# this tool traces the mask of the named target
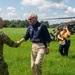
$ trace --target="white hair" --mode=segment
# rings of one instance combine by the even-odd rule
[[[38,18],[38,16],[34,13],[33,12],[29,14],[31,16],[36,18],[37,20]]]

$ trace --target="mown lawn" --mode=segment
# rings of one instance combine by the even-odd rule
[[[70,40],[71,38],[71,45],[69,51],[69,56],[67,57],[64,56],[63,58],[58,51],[58,41],[55,41],[51,42],[50,47],[50,52],[47,56],[46,54],[42,63],[42,67],[43,75],[75,75],[75,47],[74,49],[75,45],[75,35],[71,35]],[[10,75],[31,75],[31,70],[30,66],[31,68],[30,64],[31,66],[30,60],[31,62],[30,58],[31,52],[31,43],[29,39],[27,42],[23,43],[20,47],[16,48],[12,48],[6,45],[4,45],[4,56],[9,68]],[[26,33],[26,29],[24,28],[4,28],[3,30],[8,36],[15,41],[17,41],[21,39],[25,34]],[[49,31],[52,31],[52,29],[49,29]]]

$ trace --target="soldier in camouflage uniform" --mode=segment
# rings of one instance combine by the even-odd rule
[[[6,44],[11,47],[15,47],[15,48],[19,46],[19,44],[14,42],[15,41],[13,41],[5,34],[1,31],[0,32],[0,75],[9,75],[7,63],[5,61],[3,55],[3,45]],[[3,22],[1,17],[0,20],[0,30],[3,26]]]

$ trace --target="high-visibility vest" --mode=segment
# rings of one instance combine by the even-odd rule
[[[67,32],[61,31],[60,34],[61,37],[64,38],[68,39],[69,36],[68,36]],[[59,44],[63,43],[62,42],[62,40],[59,40]]]

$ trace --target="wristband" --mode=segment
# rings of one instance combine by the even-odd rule
[[[49,48],[48,46],[47,48]]]

